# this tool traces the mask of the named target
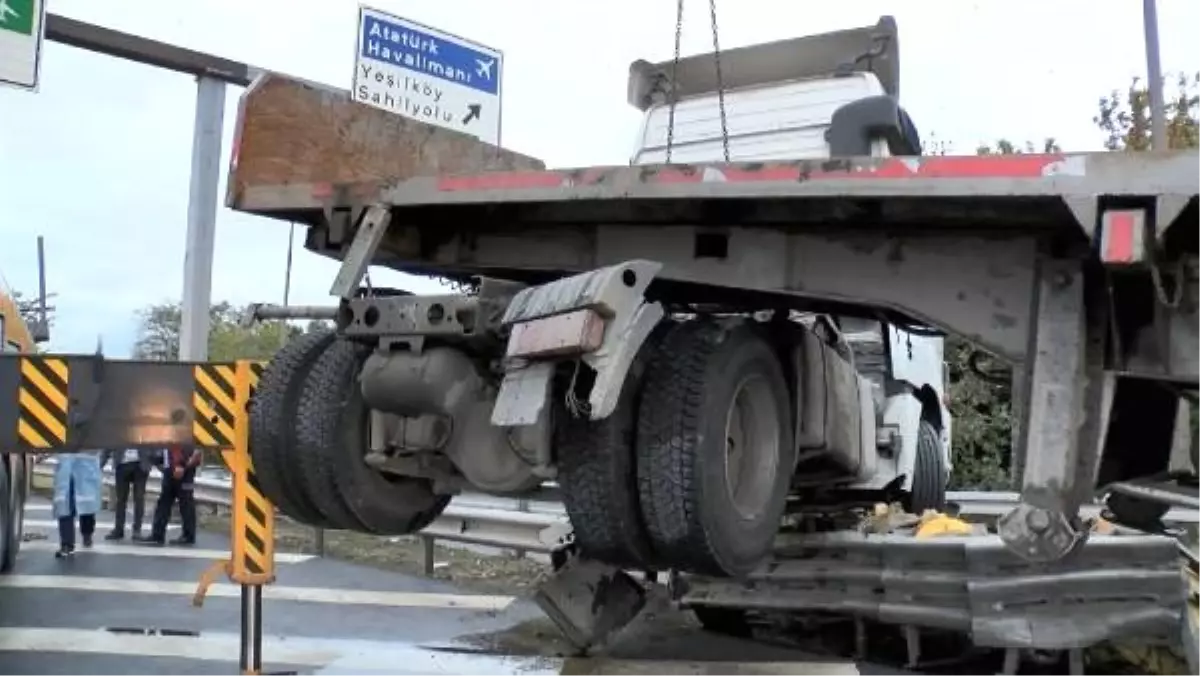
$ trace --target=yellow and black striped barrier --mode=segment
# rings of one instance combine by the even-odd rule
[[[265,363],[247,360],[219,363],[164,362],[108,360],[101,355],[24,355],[0,354],[0,448],[22,452],[66,452],[104,448],[157,448],[179,446],[219,450],[233,477],[232,551],[229,560],[214,563],[202,576],[193,603],[201,605],[207,589],[221,573],[242,587],[242,673],[257,673],[261,668],[261,587],[274,581],[274,508],[259,489],[249,451],[249,405]]]
[[[234,373],[234,409],[243,414],[235,416],[233,428],[233,443],[231,449],[223,451],[223,457],[233,476],[233,526],[234,534],[230,578],[243,584],[268,584],[274,580],[274,508],[261,491],[255,478],[253,465],[248,448],[249,426],[247,411],[250,398],[257,386],[263,367],[263,363],[245,361],[237,363]]]
[[[228,364],[200,364],[195,366],[193,402],[195,409],[193,431],[197,445],[215,445],[229,442],[222,452],[223,459],[231,473],[233,490],[232,551],[230,560],[214,568],[213,574],[224,573],[234,582],[246,585],[270,584],[274,578],[274,508],[258,487],[248,447],[249,429],[248,406],[264,367],[262,362],[240,361]],[[198,591],[197,603],[202,602],[203,590],[213,580],[207,577]]]
[[[248,405],[263,369],[263,362],[241,361],[233,363],[207,363],[195,365],[193,375],[194,384],[193,399],[194,415],[192,432],[197,446],[222,447],[222,456],[233,477],[233,550],[228,573],[231,580],[244,584],[266,584],[273,578],[273,507],[258,487],[248,449]]]
[[[237,404],[237,377],[239,366],[234,363],[204,363],[193,366],[194,390],[192,396],[194,413],[192,434],[196,445],[211,448],[232,448],[234,444]]]
[[[237,415],[233,401],[236,363],[204,363],[165,361],[110,360],[100,355],[50,354],[0,354],[0,447],[8,451],[43,453],[68,452],[106,448],[158,448],[177,446],[217,450],[233,447],[233,429]]]
[[[69,372],[66,359],[41,357],[21,357],[19,361],[17,436],[20,444],[36,449],[51,449],[65,445],[68,437]]]
[[[261,626],[262,587],[274,581],[274,508],[258,488],[249,451],[249,404],[265,364],[259,362],[239,361],[233,364],[202,364],[195,367],[193,401],[195,412],[192,431],[198,443],[229,441],[221,456],[232,473],[233,501],[232,544],[230,560],[216,562],[202,574],[193,602],[197,607],[202,604],[208,588],[222,574],[241,586],[241,655],[239,660],[241,673],[257,674],[261,671]]]

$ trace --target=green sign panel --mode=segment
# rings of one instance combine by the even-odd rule
[[[0,30],[11,31],[23,35],[32,36],[35,23],[34,16],[36,8],[34,0],[0,0]]]
[[[0,0],[0,85],[6,84],[29,90],[37,90],[42,40],[44,32],[44,0]]]

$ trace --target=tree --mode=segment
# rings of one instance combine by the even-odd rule
[[[1152,141],[1151,120],[1148,89],[1139,78],[1135,78],[1124,93],[1114,90],[1099,100],[1099,111],[1092,121],[1106,134],[1105,147],[1111,151],[1145,151],[1151,149]],[[1173,149],[1196,148],[1200,143],[1200,126],[1198,122],[1200,106],[1200,72],[1190,76],[1182,74],[1174,76],[1175,90],[1173,96],[1164,97],[1168,147]]]
[[[954,472],[950,482],[958,489],[997,490],[1011,487],[1010,466],[1014,413],[1011,400],[1011,369],[981,354],[965,340],[948,336],[945,349],[949,372],[949,407],[954,418],[952,447],[954,451]],[[1111,151],[1143,151],[1151,148],[1151,132],[1148,90],[1136,77],[1124,93],[1115,90],[1099,100],[1099,112],[1092,120],[1105,135],[1104,146]],[[1180,75],[1173,78],[1177,90],[1166,102],[1166,112],[1168,141],[1171,148],[1194,148],[1198,146],[1200,72],[1191,77]],[[1012,154],[1038,152],[1038,146],[1028,142],[1020,147],[1004,138],[994,144],[979,146],[977,154]],[[1040,146],[1042,152],[1061,152],[1054,138],[1046,138]],[[1197,409],[1192,405],[1193,444],[1196,437]]]
[[[329,326],[327,322],[309,322],[305,327],[283,322],[257,322],[249,327],[243,327],[239,322],[245,308],[235,307],[226,301],[210,306],[210,329],[208,343],[208,359],[212,361],[231,361],[239,359],[269,359],[287,339],[306,332]],[[139,310],[140,327],[134,349],[134,358],[152,360],[169,360],[178,358],[182,320],[182,312],[180,303],[159,303]]]

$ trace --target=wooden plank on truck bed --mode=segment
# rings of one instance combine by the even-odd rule
[[[320,207],[324,196],[345,185],[378,187],[419,176],[490,171],[538,171],[545,168],[542,161],[485,143],[465,134],[433,126],[352,101],[348,91],[267,72],[254,81],[241,97],[226,204],[235,209],[262,212]],[[296,187],[305,187],[308,204],[289,200],[246,200],[247,189],[263,189],[255,192],[270,194],[272,187],[290,186],[289,195],[294,196]]]

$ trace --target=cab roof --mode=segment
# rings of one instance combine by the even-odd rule
[[[897,25],[893,17],[885,15],[874,25],[726,50],[721,51],[723,86],[728,90],[786,81],[859,72],[873,72],[889,96],[899,97],[899,62]],[[628,102],[642,111],[667,101],[667,94],[671,88],[672,61],[651,64],[643,59],[631,63],[628,85]],[[715,92],[717,85],[712,52],[680,58],[676,72],[674,87],[678,99]]]

